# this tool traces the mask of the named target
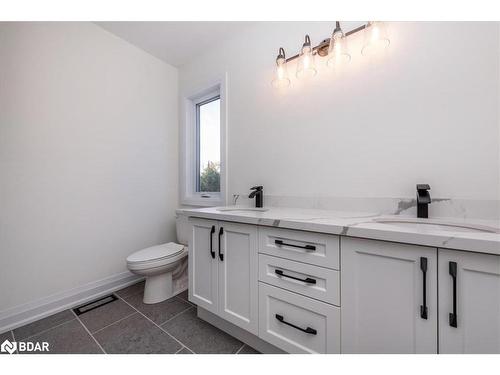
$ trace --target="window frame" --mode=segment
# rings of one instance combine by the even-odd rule
[[[226,137],[227,125],[226,74],[224,76],[209,83],[194,89],[186,90],[181,95],[182,111],[181,109],[180,162],[180,201],[181,205],[199,206],[221,206],[225,205],[227,200],[226,191],[227,182],[226,163]],[[218,96],[220,100],[220,193],[206,192],[197,192],[199,177],[199,128],[197,112],[201,103],[207,103],[214,100]]]

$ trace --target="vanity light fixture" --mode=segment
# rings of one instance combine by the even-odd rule
[[[336,21],[336,26],[334,30],[330,39],[329,44],[327,66],[331,67],[335,67],[341,64],[347,63],[351,60],[351,56],[349,52],[347,43],[347,39],[345,35],[340,26],[340,22]]]
[[[348,48],[347,37],[358,32],[365,30],[365,37],[361,54],[366,55],[374,53],[377,49],[385,49],[390,43],[384,23],[377,21],[370,21],[363,25],[344,33],[340,25],[340,21],[336,21],[336,25],[330,38],[324,39],[321,43],[314,47],[311,45],[311,41],[309,35],[304,36],[306,37],[299,54],[286,58],[284,49],[281,47],[278,55],[276,59],[277,70],[275,79],[272,81],[272,85],[277,88],[288,87],[291,82],[288,76],[287,69],[288,62],[298,59],[296,71],[296,76],[298,79],[314,77],[317,72],[315,65],[315,55],[322,57],[328,56],[326,65],[333,68],[351,61],[351,55]]]
[[[363,46],[361,52],[363,56],[371,55],[375,53],[379,50],[387,48],[390,44],[390,40],[387,35],[387,31],[384,24],[382,22],[374,21],[370,21],[366,26],[365,38]]]
[[[288,76],[286,61],[285,52],[283,48],[280,47],[278,55],[276,59],[276,78],[272,81],[272,85],[276,88],[287,88],[290,84],[290,80]]]
[[[299,56],[299,60],[297,66],[297,70],[296,75],[298,79],[309,78],[315,76],[317,72],[314,62],[314,56],[309,35],[305,35],[305,40],[301,49]]]

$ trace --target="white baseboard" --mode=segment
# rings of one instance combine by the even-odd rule
[[[59,312],[85,303],[135,283],[139,281],[143,278],[127,271],[122,273],[103,279],[63,292],[59,293],[31,302],[8,309],[0,312],[0,333],[16,328]]]

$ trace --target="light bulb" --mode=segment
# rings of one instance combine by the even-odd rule
[[[332,67],[337,67],[351,60],[351,56],[349,52],[347,43],[347,39],[344,34],[340,27],[340,23],[336,22],[336,27],[332,34],[329,47],[328,54],[327,66]]]
[[[286,63],[285,52],[283,48],[279,48],[279,53],[276,59],[276,74],[274,79],[271,84],[276,88],[287,88],[290,84],[290,80],[288,77],[287,67]]]
[[[305,36],[305,41],[302,47],[301,51],[299,55],[299,60],[297,66],[297,70],[296,74],[297,78],[301,79],[308,78],[312,77],[316,75],[317,71],[315,67],[313,51],[311,45],[310,39],[308,35]]]
[[[362,55],[371,55],[376,53],[388,47],[390,43],[390,39],[388,38],[385,26],[382,22],[371,21],[368,24],[365,31],[365,41],[363,47],[361,51]]]

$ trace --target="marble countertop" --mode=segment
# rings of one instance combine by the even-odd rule
[[[500,225],[498,221],[449,218],[416,219],[412,217],[400,215],[381,215],[377,213],[340,211],[296,208],[266,207],[267,211],[221,211],[216,207],[195,209],[191,208],[180,208],[176,212],[183,213],[190,217],[204,218],[282,228],[301,230],[339,235],[404,243],[451,249],[479,252],[500,255]],[[459,228],[427,225],[431,222],[461,225],[478,225],[496,229],[497,233],[492,233],[480,231],[469,231]],[[402,223],[381,223],[380,220],[422,221],[422,224]]]

